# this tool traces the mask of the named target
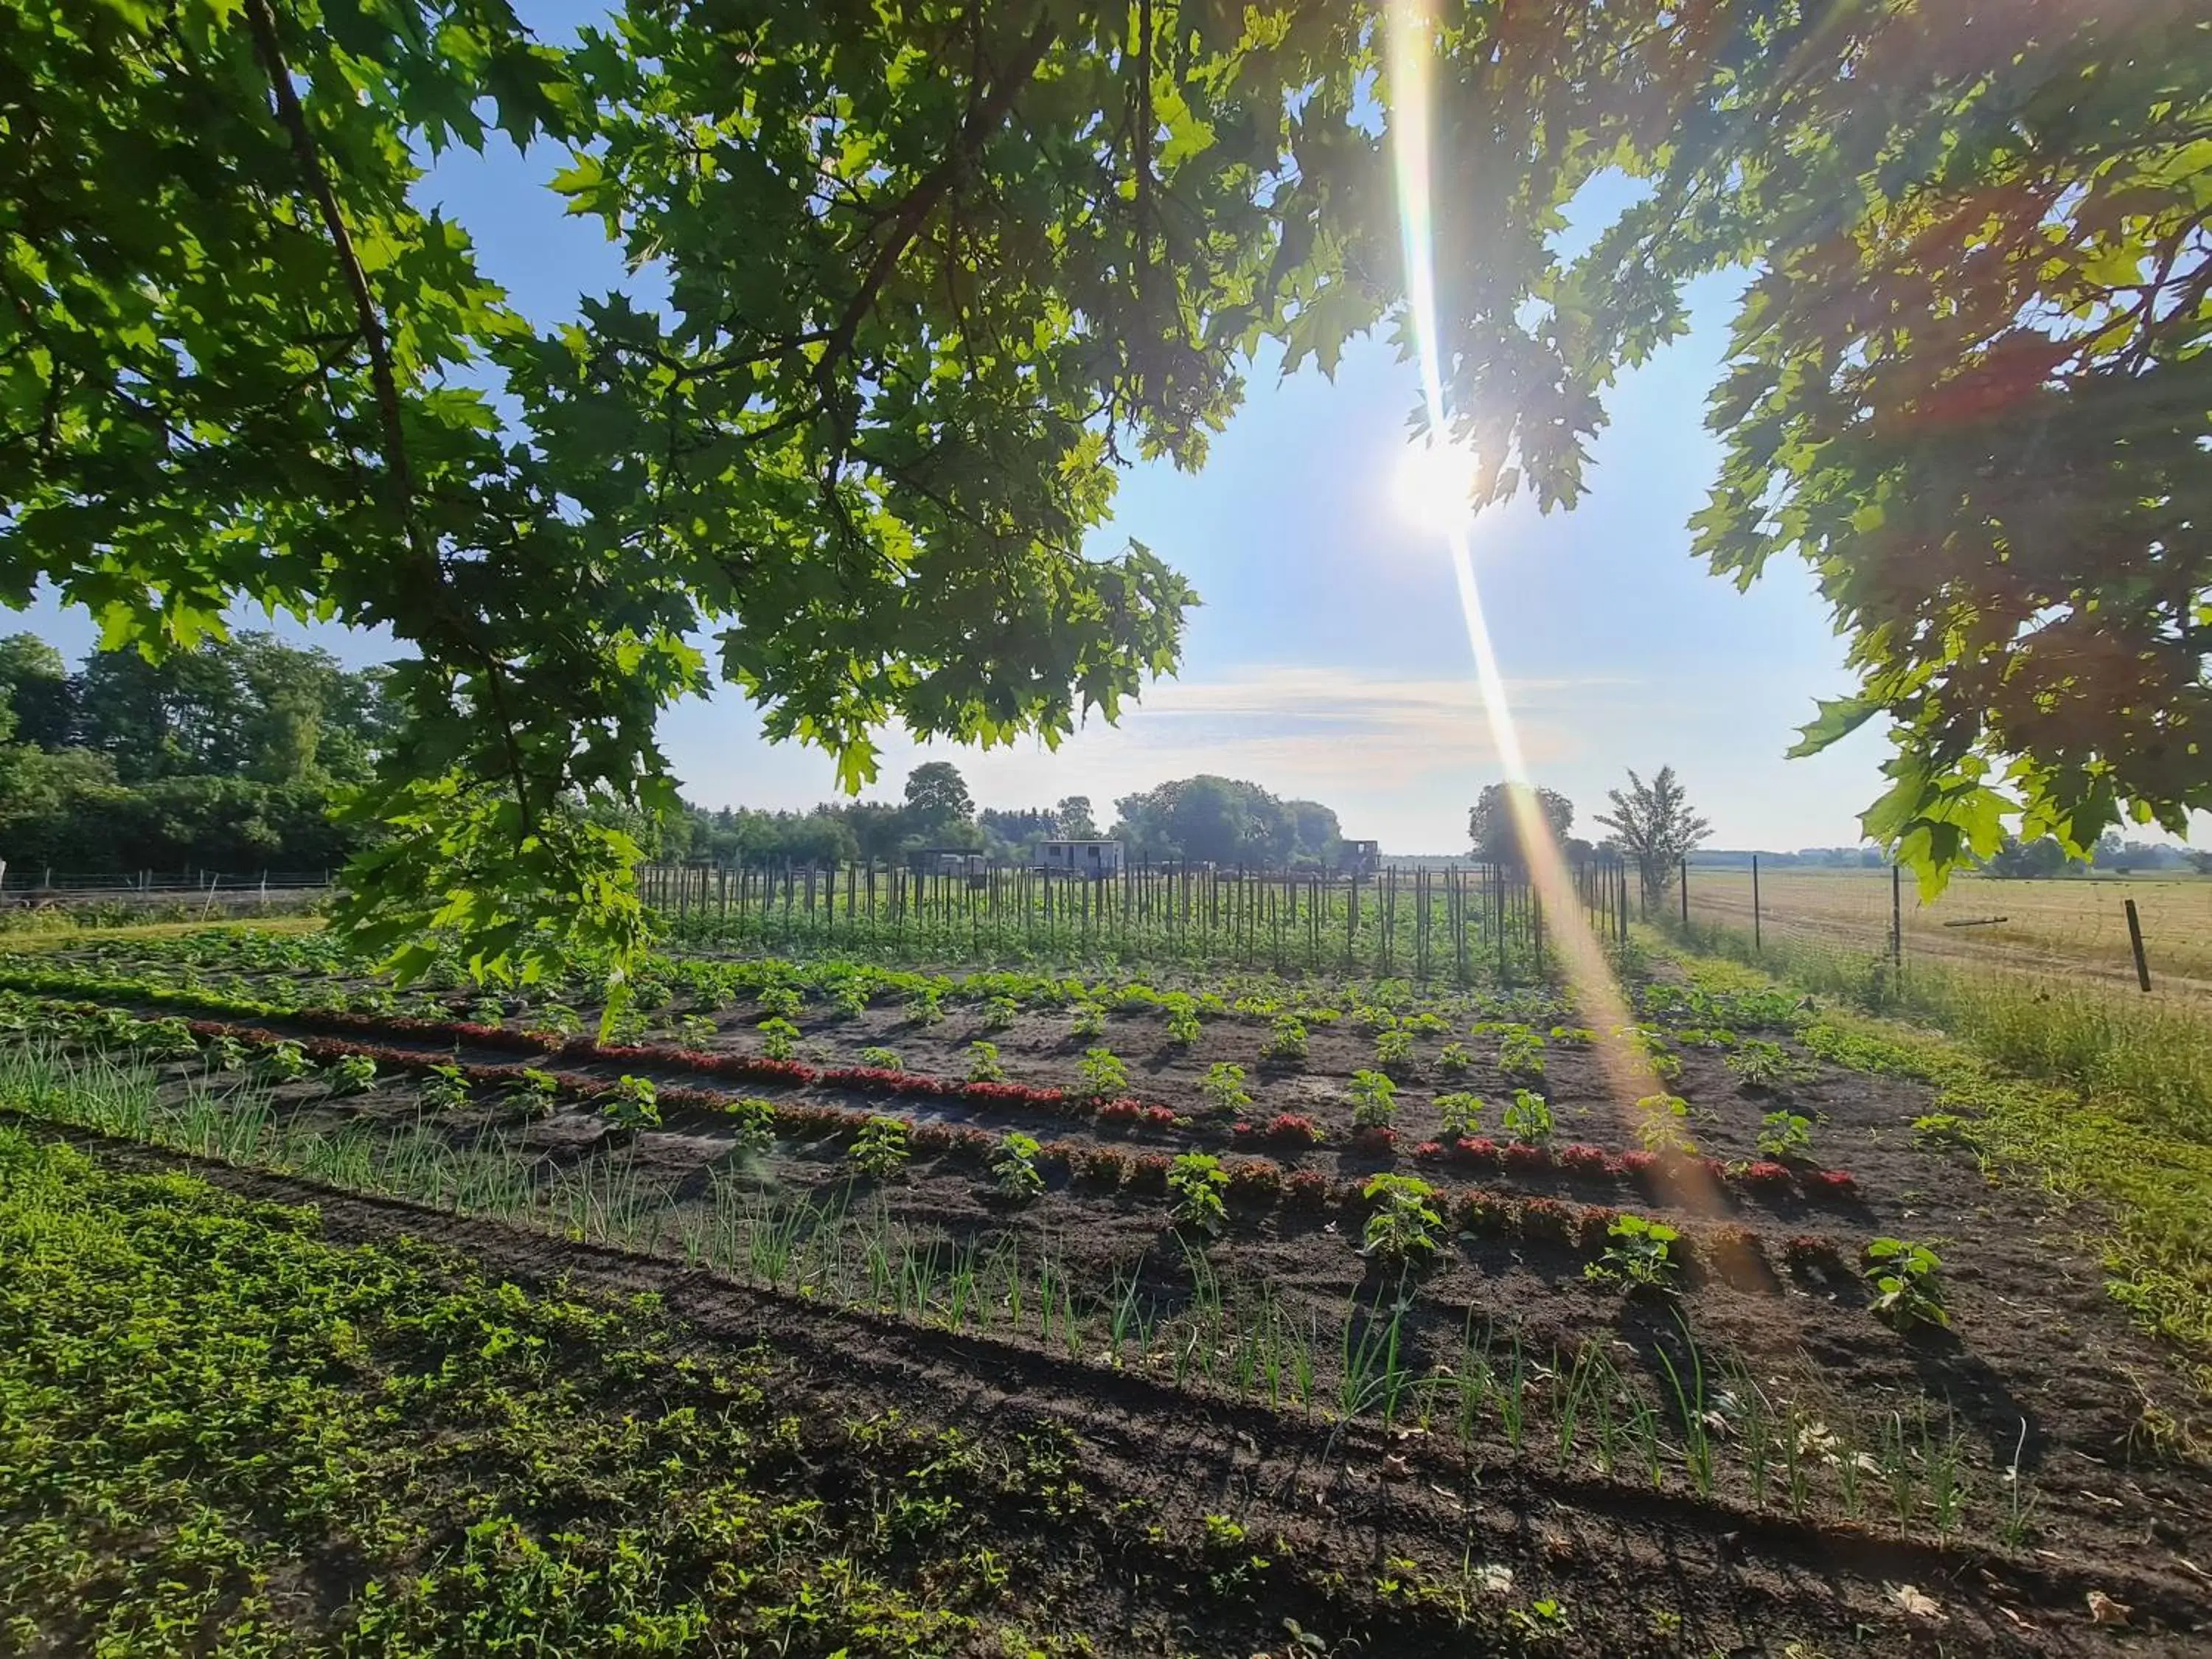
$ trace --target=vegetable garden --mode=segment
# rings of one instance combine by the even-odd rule
[[[441,962],[410,991],[354,973],[320,938],[234,929],[0,958],[0,1098],[39,1139],[73,1133],[108,1157],[177,1158],[221,1184],[339,1205],[371,1238],[428,1233],[540,1283],[572,1272],[693,1297],[787,1352],[838,1350],[860,1401],[918,1373],[960,1397],[1010,1390],[995,1409],[1073,1431],[1125,1419],[1167,1440],[1231,1422],[1249,1467],[1188,1493],[1149,1490],[1146,1548],[1173,1541],[1224,1651],[1283,1647],[1283,1619],[1322,1645],[1387,1623],[1414,1647],[1459,1650],[1472,1632],[1534,1650],[1692,1651],[1863,1626],[1879,1650],[2063,1646],[2100,1623],[2100,1638],[2181,1651],[2202,1624],[2211,1504],[2186,1427],[2150,1404],[2172,1398],[2177,1361],[2098,1291],[2039,1195],[1982,1178],[1928,1089],[1886,1072],[1879,1049],[1791,994],[1669,976],[1632,981],[1632,1024],[1600,1030],[1557,988],[1225,975],[1200,986],[1116,973],[930,972],[843,957],[653,956],[611,1015],[578,980],[490,997]],[[1638,1054],[1661,1091],[1625,1101],[1608,1078],[1608,1048]],[[1640,1567],[1679,1549],[1725,1565],[1678,1572],[1656,1594]],[[663,1583],[654,1617],[693,1605]]]

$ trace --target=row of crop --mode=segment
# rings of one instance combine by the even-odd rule
[[[969,1127],[896,1117],[819,1102],[743,1100],[708,1090],[671,1087],[645,1092],[658,1120],[671,1111],[694,1114],[701,1123],[740,1110],[766,1134],[808,1142],[833,1141],[854,1147],[889,1138],[902,1155],[936,1158],[956,1166],[996,1170],[1011,1143],[1027,1143],[1023,1158],[1043,1176],[1098,1196],[1174,1197],[1192,1165],[1213,1172],[1228,1206],[1253,1218],[1273,1210],[1350,1223],[1354,1231],[1395,1199],[1413,1198],[1466,1237],[1560,1247],[1601,1262],[1618,1252],[1626,1212],[1611,1206],[1474,1188],[1449,1192],[1403,1177],[1335,1178],[1315,1169],[1288,1169],[1267,1158],[1218,1160],[1079,1141],[1032,1142]],[[202,1044],[231,1043],[266,1051],[294,1047],[319,1065],[363,1060],[398,1071],[436,1073],[477,1091],[507,1091],[524,1083],[528,1068],[436,1061],[412,1050],[383,1049],[337,1038],[312,1038],[296,1044],[270,1030],[199,1020],[185,1028]],[[1654,1227],[1670,1244],[1662,1260],[1671,1273],[1717,1278],[1750,1290],[1772,1287],[1777,1269],[1759,1233],[1741,1225],[1692,1224],[1674,1230],[1626,1214],[1626,1228]],[[1848,1273],[1846,1252],[1832,1238],[1799,1234],[1781,1247],[1781,1270],[1816,1278]],[[636,1080],[540,1073],[562,1097],[588,1107],[621,1100]]]
[[[1097,1090],[1087,1095],[1004,1081],[954,1079],[882,1066],[817,1067],[787,1059],[646,1046],[601,1044],[582,1037],[533,1042],[524,1033],[462,1024],[397,1020],[378,1025],[342,1015],[314,1024],[561,1057],[575,1061],[694,1071],[742,1083],[840,1090],[883,1097],[951,1101],[1006,1110],[1029,1110],[1079,1119],[1094,1115],[1101,1125],[1159,1133],[1187,1133],[1202,1142],[1209,1137],[1170,1109]],[[1847,1201],[1856,1195],[1850,1174],[1768,1158],[1736,1164],[1676,1152],[1641,1150],[1615,1155],[1584,1144],[1554,1147],[1542,1140],[1462,1135],[1418,1145],[1415,1158],[1462,1167],[1591,1182],[1630,1182],[1655,1197],[1675,1197],[1693,1182],[1771,1196],[1797,1194],[1813,1202]],[[1238,1121],[1230,1130],[1232,1144],[1291,1152],[1319,1145],[1326,1138],[1317,1124],[1304,1115],[1282,1114],[1264,1123]],[[1395,1131],[1370,1126],[1354,1135],[1354,1150],[1383,1157],[1395,1146]]]
[[[732,1081],[803,1091],[814,1087],[890,1099],[948,1102],[1005,1111],[1036,1113],[1139,1133],[1182,1135],[1200,1145],[1216,1139],[1169,1108],[1120,1096],[1110,1087],[1080,1093],[1003,1081],[963,1080],[880,1066],[819,1067],[786,1059],[566,1039],[552,1045],[519,1042],[521,1033],[458,1024],[407,1021],[391,1024],[390,1034],[586,1063],[694,1072]],[[1555,1147],[1542,1141],[1461,1135],[1448,1142],[1425,1141],[1413,1150],[1422,1162],[1581,1182],[1631,1184],[1656,1200],[1679,1202],[1686,1191],[1734,1189],[1769,1198],[1797,1194],[1812,1202],[1846,1202],[1856,1195],[1849,1174],[1764,1159],[1738,1165],[1673,1152],[1632,1151],[1618,1155],[1581,1143]],[[1309,1116],[1284,1113],[1266,1122],[1237,1122],[1228,1136],[1234,1146],[1288,1154],[1323,1144],[1325,1133]],[[365,1054],[384,1065],[422,1071],[436,1066],[434,1055],[386,1045],[343,1040],[314,1045],[319,1052]],[[192,1030],[234,1041],[281,1042],[273,1033],[201,1021]],[[1353,1150],[1382,1157],[1395,1145],[1393,1132],[1370,1128],[1357,1134]],[[672,1089],[660,1092],[673,1103],[689,1097],[720,1101],[711,1091]],[[580,1097],[592,1097],[588,1079],[574,1079]],[[513,1067],[481,1068],[509,1078]],[[99,1011],[100,1004],[85,1004],[77,1012]],[[329,1023],[350,1029],[351,1018]]]

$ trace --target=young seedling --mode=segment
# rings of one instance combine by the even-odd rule
[[[1478,1126],[1484,1103],[1479,1096],[1469,1092],[1450,1092],[1437,1095],[1434,1103],[1439,1115],[1442,1133],[1447,1139],[1455,1139],[1470,1135]]]
[[[484,997],[477,1000],[470,1006],[469,1018],[472,1023],[495,1028],[501,1026],[506,1016],[505,1004],[500,998]]]
[[[1547,1144],[1555,1131],[1553,1115],[1545,1097],[1527,1089],[1518,1089],[1503,1113],[1503,1127],[1515,1141],[1537,1146]]]
[[[762,1053],[766,1059],[785,1061],[792,1058],[800,1035],[799,1028],[787,1018],[777,1015],[762,1022],[757,1028],[762,1042]]]
[[[1215,1157],[1200,1153],[1188,1153],[1177,1157],[1166,1178],[1171,1196],[1170,1218],[1175,1224],[1209,1237],[1218,1236],[1226,1224],[1228,1217],[1224,1196],[1229,1179]]]
[[[1942,1265],[1940,1257],[1926,1245],[1891,1237],[1877,1237],[1866,1247],[1867,1277],[1876,1293],[1869,1310],[1902,1334],[1922,1323],[1948,1328],[1951,1322],[1942,1286],[1936,1275]]]
[[[1354,1106],[1353,1121],[1356,1127],[1386,1127],[1393,1121],[1397,1108],[1395,1099],[1396,1086],[1390,1078],[1377,1071],[1362,1070],[1352,1073],[1348,1088]]]
[[[1637,1103],[1637,1135],[1641,1145],[1647,1152],[1692,1155],[1696,1147],[1686,1132],[1687,1103],[1676,1096],[1661,1094],[1644,1097]]]
[[[533,1028],[556,1036],[567,1036],[574,1035],[581,1030],[581,1018],[574,1008],[558,1002],[548,1002],[538,1011],[532,1021]]]
[[[1245,1088],[1246,1074],[1244,1068],[1233,1063],[1218,1062],[1211,1066],[1200,1086],[1201,1093],[1214,1109],[1225,1115],[1234,1115],[1249,1108],[1253,1098]]]
[[[879,1181],[888,1180],[904,1166],[911,1155],[906,1122],[896,1117],[879,1115],[872,1117],[857,1137],[848,1154],[848,1160],[858,1171]]]
[[[1097,1047],[1086,1050],[1078,1066],[1079,1086],[1075,1092],[1078,1099],[1095,1106],[1121,1097],[1129,1087],[1126,1065],[1107,1048]]]
[[[1006,1081],[1006,1073],[999,1059],[1000,1051],[996,1044],[983,1039],[970,1042],[968,1080],[974,1083],[1002,1082]]]
[[[1672,1286],[1679,1267],[1671,1249],[1680,1236],[1672,1226],[1639,1215],[1627,1213],[1616,1218],[1609,1231],[1609,1242],[1600,1260],[1585,1267],[1585,1275],[1590,1281],[1618,1285],[1624,1289],[1667,1289]]]
[[[1431,1260],[1439,1247],[1442,1217],[1432,1203],[1434,1188],[1416,1177],[1384,1174],[1371,1177],[1362,1189],[1364,1197],[1373,1207],[1364,1225],[1363,1255],[1399,1265],[1418,1265]]]
[[[1107,1012],[1102,1004],[1086,1000],[1076,1004],[1071,1026],[1071,1033],[1074,1037],[1087,1038],[1103,1036]]]
[[[1268,1040],[1262,1050],[1261,1059],[1266,1062],[1287,1066],[1302,1065],[1307,1055],[1308,1032],[1304,1023],[1294,1016],[1285,1014],[1274,1018]]]
[[[1544,1046],[1542,1038],[1526,1026],[1509,1029],[1501,1038],[1498,1062],[1500,1073],[1510,1079],[1538,1080],[1545,1075]]]
[[[774,1103],[764,1098],[754,1097],[732,1100],[725,1109],[732,1126],[733,1147],[741,1158],[756,1158],[767,1152],[773,1141],[775,1116]]]
[[[1778,1043],[1763,1038],[1746,1039],[1728,1058],[1726,1063],[1745,1089],[1776,1091],[1802,1077],[1807,1068],[1791,1059]]]
[[[550,1073],[538,1068],[524,1067],[508,1085],[505,1097],[506,1105],[517,1115],[530,1120],[542,1119],[553,1112],[558,1091],[557,1079]]]
[[[940,993],[932,986],[916,990],[906,999],[905,1010],[908,1023],[925,1027],[940,1023],[944,1018]]]
[[[1202,1028],[1194,1003],[1184,999],[1169,1006],[1166,1025],[1166,1036],[1169,1042],[1176,1046],[1187,1048],[1197,1044],[1202,1034]]]
[[[1437,1066],[1446,1075],[1456,1077],[1462,1075],[1472,1068],[1473,1057],[1467,1045],[1453,1041],[1443,1045],[1437,1057]]]
[[[703,1015],[686,1013],[677,1021],[677,1033],[687,1045],[696,1047],[712,1042],[718,1033],[718,1029],[714,1020]]]
[[[334,1060],[325,1069],[323,1075],[327,1092],[333,1097],[350,1096],[364,1092],[374,1086],[376,1079],[376,1066],[373,1058],[365,1054],[346,1054]]]
[[[268,1081],[283,1083],[296,1081],[308,1073],[312,1067],[299,1042],[286,1040],[277,1042],[262,1052],[253,1066],[257,1073]]]
[[[1759,1151],[1771,1158],[1784,1161],[1809,1161],[1811,1155],[1811,1120],[1803,1115],[1790,1112],[1786,1108],[1765,1114],[1757,1141]]]
[[[988,998],[982,1006],[981,1018],[984,1030],[1002,1030],[1013,1026],[1019,1012],[1019,1006],[1012,996],[1000,995]]]
[[[1031,1137],[1017,1132],[1007,1134],[990,1165],[997,1191],[1004,1197],[1024,1203],[1043,1193],[1045,1182],[1036,1164],[1041,1145]]]
[[[657,1087],[650,1079],[625,1074],[617,1079],[611,1088],[605,1110],[606,1115],[619,1126],[630,1128],[655,1127],[662,1121],[657,1101]]]
[[[893,1072],[903,1071],[902,1063],[899,1055],[895,1051],[884,1047],[873,1046],[863,1048],[860,1052],[859,1059],[864,1066]]]
[[[470,1101],[469,1085],[458,1066],[451,1064],[434,1065],[421,1085],[419,1098],[423,1109],[434,1112],[459,1109],[468,1105]]]
[[[1414,1057],[1414,1033],[1400,1026],[1379,1032],[1376,1039],[1376,1055],[1378,1066],[1387,1071],[1411,1066]]]

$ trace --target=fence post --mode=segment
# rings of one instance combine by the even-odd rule
[[[1752,908],[1755,951],[1763,951],[1760,915],[1759,867],[1758,854],[1752,854],[1751,867]]]
[[[2123,901],[2136,969],[2140,988],[2146,994],[2151,992],[2152,987],[2136,902],[2130,897]]]
[[[1688,886],[1686,854],[1681,856],[1679,862],[1680,898],[1680,911],[1682,927],[1686,937],[1689,923]]]

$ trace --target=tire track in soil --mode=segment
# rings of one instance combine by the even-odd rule
[[[1508,1463],[1479,1467],[1363,1423],[1327,1431],[1261,1406],[964,1333],[956,1334],[740,1285],[671,1261],[218,1163],[3,1112],[4,1118],[73,1142],[120,1166],[186,1170],[241,1198],[317,1208],[332,1243],[378,1244],[403,1237],[449,1249],[475,1269],[538,1289],[655,1295],[703,1347],[770,1348],[838,1413],[895,1406],[908,1415],[996,1437],[1043,1425],[1071,1431],[1085,1447],[1085,1484],[1121,1498],[1148,1498],[1187,1518],[1215,1506],[1236,1514],[1256,1540],[1279,1534],[1299,1563],[1328,1564],[1356,1579],[1396,1557],[1417,1560],[1431,1580],[1455,1578],[1463,1559],[1510,1565],[1528,1591],[1561,1599],[1586,1633],[1595,1613],[1619,1637],[1649,1642],[1655,1582],[1668,1586],[1686,1631],[1710,1636],[1728,1626],[1762,1640],[1783,1626],[1824,1633],[1864,1623],[1885,1627],[1910,1648],[1940,1639],[1944,1652],[2195,1654],[2212,1603],[2187,1581],[2105,1562],[2057,1561],[1897,1540]],[[1949,1617],[1940,1627],[1902,1620],[1887,1587],[1902,1582],[1936,1596]],[[2134,1608],[2134,1628],[2092,1631],[2081,1612],[2093,1588]],[[1363,1601],[1363,1624],[1407,1625],[1404,1609]],[[1420,1648],[1429,1619],[1393,1632]],[[1405,1458],[1409,1479],[1385,1479],[1390,1456]],[[1316,1617],[1344,1609],[1322,1595]]]

